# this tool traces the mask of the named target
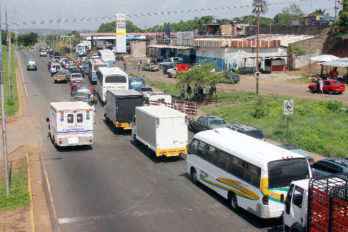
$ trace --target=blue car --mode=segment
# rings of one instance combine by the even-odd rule
[[[144,85],[144,83],[143,79],[131,77],[130,79],[129,77],[129,88],[131,89],[135,89],[141,87],[145,86]]]

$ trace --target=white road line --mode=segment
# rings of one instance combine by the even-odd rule
[[[212,204],[202,207],[187,208],[175,209],[167,209],[145,210],[139,210],[128,212],[126,211],[128,210],[121,211],[117,213],[107,215],[93,216],[80,217],[62,218],[58,218],[58,223],[61,224],[78,223],[82,222],[95,221],[102,220],[111,219],[117,216],[119,217],[126,216],[130,217],[151,216],[157,216],[163,214],[167,214],[180,213],[196,211],[205,210],[214,208],[218,208],[222,206],[220,203],[214,203],[216,204]]]
[[[27,90],[26,85],[23,74],[20,61],[19,60],[18,52],[16,52],[16,55],[19,67],[22,80],[24,88],[26,95],[26,97],[28,97],[28,93]]]

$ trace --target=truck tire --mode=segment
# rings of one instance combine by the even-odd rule
[[[239,210],[238,202],[236,197],[235,193],[231,192],[229,192],[229,197],[228,197],[231,208],[233,211],[238,212]]]
[[[290,228],[289,231],[290,232],[304,232],[305,231],[303,227],[298,223],[293,224]]]
[[[136,137],[136,135],[133,136],[133,137],[135,145],[139,146],[137,145],[139,145],[139,141]]]
[[[194,184],[198,184],[197,173],[195,169],[195,168],[192,167],[190,173],[191,179]]]

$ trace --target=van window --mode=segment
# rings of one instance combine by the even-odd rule
[[[83,115],[84,114],[81,113],[77,114],[77,121],[78,123],[82,123],[83,121]]]
[[[74,121],[74,115],[72,114],[68,114],[67,117],[67,122],[69,123],[73,123]]]

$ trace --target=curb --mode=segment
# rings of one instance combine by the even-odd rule
[[[30,169],[30,163],[28,153],[26,153],[25,156],[26,156],[27,166],[28,183],[28,188],[30,200],[30,219],[31,231],[34,232],[35,232],[35,225],[34,216],[33,203],[31,186]]]

